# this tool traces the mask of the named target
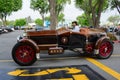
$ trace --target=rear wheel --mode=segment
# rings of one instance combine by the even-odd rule
[[[20,65],[23,66],[27,66],[31,65],[37,60],[36,57],[36,53],[35,48],[31,45],[27,43],[17,43],[14,47],[12,51],[12,56],[15,62]]]
[[[113,52],[113,45],[111,41],[109,40],[103,40],[99,47],[99,54],[97,56],[98,58],[105,59],[109,58],[112,54]]]

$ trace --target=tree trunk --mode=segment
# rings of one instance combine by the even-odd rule
[[[104,1],[102,0],[100,0],[99,7],[98,6],[98,11],[96,19],[96,27],[98,28],[100,25],[99,26],[100,22],[101,12],[102,12]]]
[[[48,0],[50,5],[50,28],[51,30],[55,30],[56,29],[57,21],[57,16],[55,8],[56,8],[56,0]]]
[[[92,10],[92,23],[94,27],[95,29],[96,27],[96,15],[95,17],[96,14],[94,10]]]
[[[89,2],[91,9],[92,15],[92,19],[93,25],[96,29],[97,28],[99,27],[101,14],[103,7],[104,0],[100,0],[100,2],[95,4],[93,7],[92,4],[91,0],[88,0],[91,2]],[[95,8],[98,8],[98,12],[94,11],[97,9]],[[96,6],[98,3],[98,7]]]
[[[4,25],[4,21],[2,17],[1,19],[2,23],[2,27]]]
[[[41,15],[43,22],[42,26],[44,26],[44,21],[45,19],[44,14],[41,14]]]
[[[4,19],[3,14],[1,14],[0,18],[2,22],[2,26],[5,26],[5,22]]]
[[[91,18],[92,22],[91,20],[92,24],[91,26],[94,26],[95,29],[96,25],[95,23],[96,19],[96,15],[95,17],[96,13],[95,10],[95,6],[92,6],[92,0],[89,0],[90,10],[91,8],[92,17],[91,15],[92,19]]]
[[[7,18],[6,14],[3,22],[5,23],[2,25],[6,26],[7,24],[6,16]]]

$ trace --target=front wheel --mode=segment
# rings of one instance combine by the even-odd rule
[[[17,43],[14,47],[12,51],[12,56],[15,62],[20,65],[23,66],[27,66],[31,65],[37,60],[36,57],[36,52],[33,46],[27,43]]]
[[[97,56],[98,58],[103,59],[107,59],[108,58],[112,55],[113,51],[113,43],[109,40],[104,40],[100,43],[99,50],[99,54]]]

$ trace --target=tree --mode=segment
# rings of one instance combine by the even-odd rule
[[[61,14],[59,14],[58,18],[58,22],[62,22],[63,24],[64,20],[65,22],[64,15],[62,12]]]
[[[38,18],[38,19],[35,20],[35,23],[40,26],[43,26],[43,20]]]
[[[22,0],[13,0],[13,5],[14,3],[13,10],[13,11],[17,11],[21,9],[22,7]]]
[[[112,10],[113,9],[116,8],[120,15],[120,0],[111,0],[110,2],[110,6]]]
[[[109,4],[108,0],[76,0],[76,7],[82,9],[84,12],[89,22],[89,24],[95,27],[99,27],[100,21],[101,13],[107,9],[108,7],[108,2]]]
[[[22,8],[22,0],[0,0],[0,5],[1,3],[0,8],[0,18],[2,21],[4,26],[6,26],[6,17],[10,15],[11,15],[12,12],[15,12]]]
[[[0,5],[1,3],[0,10],[0,17],[3,23],[3,25],[6,25],[6,16],[9,15],[10,15],[11,11],[13,8],[12,9],[13,4],[13,0],[5,0],[7,1],[3,0],[0,0]]]
[[[47,0],[49,1],[50,11],[50,20],[51,24],[50,25],[51,29],[56,29],[57,23],[58,23],[57,18],[59,16],[60,12],[62,12],[64,10],[64,6],[66,3],[72,1],[70,0]]]
[[[55,30],[56,28],[57,23],[57,19],[56,8],[55,9],[56,5],[56,0],[47,0],[49,1],[50,11],[50,28],[51,30]]]
[[[56,10],[57,18],[59,16],[64,9],[65,6],[68,2],[70,5],[71,1],[72,0],[56,0]]]
[[[112,24],[117,25],[120,20],[120,16],[118,15],[113,15],[115,16],[110,16],[108,19],[108,21],[114,23]]]
[[[21,26],[19,27],[26,25],[26,19],[18,19],[16,20],[15,21],[15,26]]]
[[[45,19],[45,20],[50,21],[50,16],[46,16]]]
[[[45,13],[47,13],[49,9],[49,5],[47,0],[31,0],[30,6],[31,5],[30,7],[31,9],[39,11],[40,14],[42,18],[44,24],[44,21]],[[42,26],[44,25],[43,23]]]
[[[90,25],[88,20],[85,14],[83,14],[79,16],[77,18],[78,25],[79,24],[82,26],[89,26]]]
[[[2,26],[2,22],[0,20],[0,26]]]
[[[14,26],[15,22],[16,21],[8,21],[8,24],[6,25],[13,26]]]
[[[28,25],[28,23],[32,23],[33,21],[31,17],[29,16],[25,18],[27,23]]]

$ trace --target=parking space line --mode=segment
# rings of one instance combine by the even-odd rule
[[[87,60],[93,64],[101,69],[115,78],[119,80],[120,80],[120,73],[119,73],[105,65],[101,63],[94,59],[90,58],[86,58],[86,60]]]
[[[37,60],[41,61],[54,60],[64,60],[69,59],[73,59],[86,58],[81,56],[76,56],[74,57],[64,57],[52,58],[41,58]],[[12,58],[11,60],[0,60],[0,62],[13,62]],[[120,57],[120,55],[113,55],[110,57]]]
[[[48,58],[44,59],[46,58],[40,59],[38,59],[43,61],[48,60],[59,60],[72,59],[78,59],[83,57],[60,57],[58,58]]]
[[[79,59],[80,57],[40,58],[40,59],[38,59],[38,61],[48,61],[48,60],[65,60],[65,59]],[[0,60],[0,62],[13,62],[13,60]],[[81,57],[81,58],[83,58]]]

